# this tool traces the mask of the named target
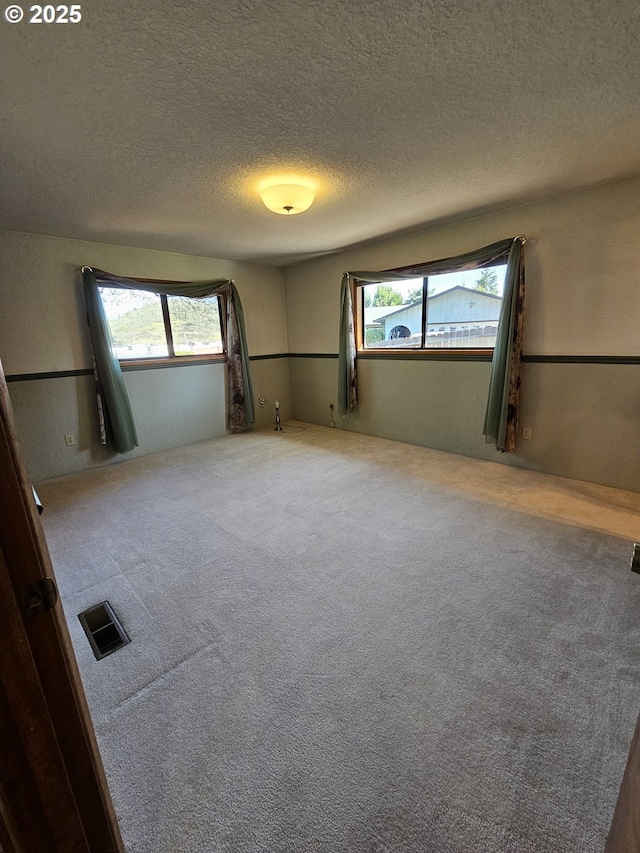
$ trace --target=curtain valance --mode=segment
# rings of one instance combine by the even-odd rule
[[[500,241],[470,252],[449,258],[440,259],[410,267],[403,267],[397,270],[375,271],[353,271],[344,273],[344,276],[370,283],[385,283],[458,271],[471,270],[507,259],[514,240],[511,238]]]
[[[115,275],[101,270],[83,268],[94,274],[97,286],[116,287],[125,289],[140,290],[162,295],[196,298],[206,298],[223,292],[234,282],[226,279],[220,279],[202,282],[192,282],[164,280],[134,279]]]
[[[353,280],[371,283],[385,283],[482,267],[503,261],[507,261],[501,311],[493,357],[489,392],[483,430],[487,443],[495,443],[498,450],[510,452],[515,449],[519,397],[522,344],[524,296],[524,269],[523,246],[527,239],[520,235],[463,254],[396,270],[374,271],[348,271],[343,274],[340,301],[339,360],[338,394],[339,408],[344,415],[358,406]]]
[[[231,431],[244,431],[254,420],[253,395],[242,305],[234,281],[224,279],[202,282],[189,282],[127,278],[88,267],[82,267],[82,276],[93,357],[101,436],[101,441],[112,451],[125,454],[139,444],[136,429],[119,361],[116,357],[113,342],[99,288],[101,286],[145,291],[161,295],[203,298],[217,295],[221,297],[224,309],[223,333],[227,358],[229,399],[228,424]]]

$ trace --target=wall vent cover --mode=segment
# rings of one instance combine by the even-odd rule
[[[77,616],[86,634],[97,661],[102,659],[130,642],[129,638],[113,609],[107,600],[84,611]]]

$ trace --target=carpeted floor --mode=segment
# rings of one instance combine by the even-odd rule
[[[283,434],[256,430],[39,484],[45,531],[128,853],[472,853],[589,853],[603,850],[640,702],[640,578],[629,571],[635,496],[338,430],[291,424]],[[130,633],[132,644],[96,662],[76,614],[107,598]]]

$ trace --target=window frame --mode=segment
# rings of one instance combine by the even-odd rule
[[[423,294],[422,298],[421,339],[420,346],[401,346],[387,347],[365,346],[364,287],[376,283],[353,278],[354,297],[354,329],[357,357],[386,357],[415,358],[449,359],[480,358],[491,360],[495,347],[425,347],[425,341],[427,325],[429,275],[416,274],[415,279],[422,279]],[[469,271],[480,270],[489,268],[507,266],[507,258],[472,267]],[[405,273],[420,268],[421,264],[403,266],[383,271],[387,273]],[[446,270],[434,275],[448,274]]]
[[[224,294],[213,294],[217,301],[222,350],[217,353],[207,353],[179,355],[175,351],[169,306],[169,295],[141,289],[121,287],[114,283],[96,285],[102,299],[102,289],[116,289],[138,293],[152,294],[159,297],[160,301],[168,355],[164,356],[134,357],[116,357],[122,369],[130,369],[143,368],[147,366],[168,365],[175,366],[179,364],[227,362],[228,358],[226,347],[226,306]],[[111,330],[110,322],[105,309],[105,315],[110,334]],[[178,298],[195,299],[199,301],[199,297],[185,296]],[[209,296],[202,298],[210,299],[213,297]]]

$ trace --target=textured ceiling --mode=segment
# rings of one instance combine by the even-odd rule
[[[249,0],[83,3],[81,24],[37,24],[0,22],[2,99],[0,227],[172,251],[281,264],[386,235],[460,218],[638,173],[640,144],[638,65],[640,5],[634,0]],[[320,182],[317,200],[308,212],[290,218],[268,212],[254,190],[257,179],[281,170],[299,170]]]

